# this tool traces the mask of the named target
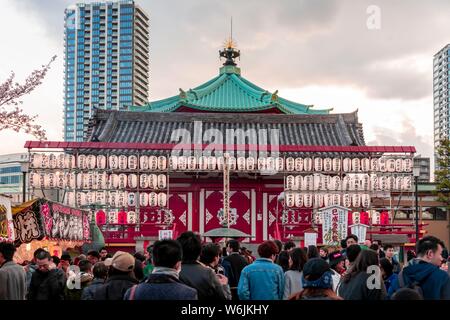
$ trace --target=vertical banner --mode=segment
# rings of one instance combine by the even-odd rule
[[[308,232],[304,233],[304,246],[307,247],[310,245],[316,246],[317,244],[317,238],[318,234],[315,232]]]
[[[0,195],[0,241],[6,241],[10,242],[14,241],[15,237],[14,226],[12,218],[11,206],[11,202],[10,198]]]
[[[328,245],[339,245],[341,239],[343,239],[347,236],[348,220],[348,209],[344,207],[338,206],[331,206],[319,210],[320,214],[321,214],[323,219],[322,230],[322,240],[323,244]]]

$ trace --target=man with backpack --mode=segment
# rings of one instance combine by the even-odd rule
[[[416,291],[426,300],[450,300],[450,276],[444,271],[440,269],[442,258],[442,251],[445,245],[442,241],[435,237],[431,236],[426,236],[418,241],[417,246],[417,258],[414,259],[399,273],[398,280],[392,284],[393,286],[392,291],[396,291],[400,288],[410,288]]]

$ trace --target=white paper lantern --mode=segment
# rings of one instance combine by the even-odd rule
[[[314,188],[314,179],[312,175],[308,175],[303,178],[303,187],[302,189],[306,191],[312,191]]]
[[[311,193],[305,193],[304,196],[304,201],[303,199],[304,206],[308,208],[312,207],[313,197]]]
[[[96,167],[99,169],[106,169],[106,156],[102,155],[97,155],[96,158]]]
[[[154,155],[148,157],[149,166],[149,170],[152,171],[157,171],[158,169],[158,157]],[[177,162],[178,164],[178,161]]]
[[[194,156],[189,156],[187,159],[187,166],[188,170],[196,170],[197,166],[197,158]]]
[[[259,158],[258,159],[258,170],[261,171],[266,171],[267,169],[267,162],[266,158],[262,157],[261,157]]]
[[[362,206],[365,208],[369,208],[370,206],[371,198],[370,200],[370,195],[368,194],[362,194],[361,198]]]
[[[245,171],[246,169],[246,161],[245,157],[238,157],[237,160],[237,169],[240,171]]]
[[[366,190],[366,191],[370,190],[370,176],[367,174],[362,174],[361,176],[360,174],[361,184],[361,189],[359,190]]]
[[[405,176],[402,182],[402,190],[407,191],[411,191],[412,187],[412,180],[410,176],[406,176],[406,178]]]
[[[395,159],[395,171],[398,172],[403,172],[403,166],[402,168],[403,163],[402,159],[398,158],[400,159]]]
[[[311,172],[313,169],[313,160],[310,158],[308,157],[303,159],[303,170],[309,172]]]
[[[57,159],[55,154],[52,153],[48,155],[48,168],[54,169],[57,168]]]
[[[57,172],[55,173],[56,183],[56,187],[60,189],[64,189],[65,187],[65,176],[64,172]]]
[[[358,158],[353,158],[352,161],[352,171],[357,172],[359,172],[361,168],[361,166],[360,159]]]
[[[322,183],[321,179],[321,175],[319,174],[313,174],[313,190],[317,190],[316,191],[321,189],[321,183]]]
[[[378,160],[379,159],[373,158],[370,161],[370,167],[371,171],[376,172],[378,172],[379,171]]]
[[[294,186],[298,189],[295,190],[302,190],[303,186],[303,177],[301,175],[297,175],[296,177],[295,175],[295,182]]]
[[[360,166],[361,164],[361,171],[366,172],[370,171],[370,160],[367,158],[362,158],[361,161]]]
[[[71,172],[69,173],[65,173],[65,187],[71,189],[75,189],[76,187],[76,183],[77,177],[75,173]]]
[[[219,171],[223,171],[224,167],[225,160],[224,157],[220,156],[221,157],[217,157],[216,162],[217,168]]]
[[[385,172],[387,171],[386,160],[385,158],[380,158],[378,161],[378,168],[380,172]]]
[[[323,195],[323,201],[322,205],[318,206],[317,205],[314,207],[320,207],[324,206],[327,207],[333,205],[333,196],[334,195],[326,193],[328,194]],[[317,195],[316,193],[316,204],[317,202]]]
[[[105,191],[97,191],[95,195],[96,196],[95,199],[96,199],[95,202],[99,204],[104,205],[106,204],[106,195]]]
[[[141,174],[140,177],[140,188],[143,189],[147,189],[149,184],[149,182],[148,175],[146,174]]]
[[[136,224],[137,222],[137,216],[136,212],[132,211],[129,211],[127,214],[127,224]]]
[[[95,169],[96,165],[96,156],[94,155],[87,155],[86,158],[86,165],[87,169],[91,170],[94,169]]]
[[[207,157],[205,156],[200,156],[198,159],[197,163],[198,165],[198,169],[203,170],[207,170]]]
[[[341,195],[339,194],[333,194],[333,205],[335,205],[340,206],[341,204]]]
[[[159,156],[158,159],[158,169],[161,171],[167,170],[167,158],[164,156]]]
[[[395,159],[388,159],[386,162],[387,173],[388,172],[395,172],[396,170],[396,163]]]
[[[314,159],[314,170],[317,171],[323,171],[323,159],[318,157],[317,157],[315,158]]]
[[[145,155],[141,155],[139,158],[140,168],[140,170],[145,170],[143,171],[149,170],[149,157]]]
[[[284,170],[284,159],[280,157],[277,157],[275,160],[275,169],[279,172],[285,171]]]
[[[295,196],[295,207],[303,207],[303,194],[301,193],[296,193]]]
[[[348,182],[348,190],[352,191],[356,190],[357,179],[358,178],[354,176],[350,176]]]
[[[379,177],[379,190],[382,191],[387,191],[388,189],[387,177],[386,176],[383,176]]]
[[[332,199],[331,195],[329,194],[316,193],[314,196],[314,208],[319,208],[324,206],[324,198],[327,198]]]
[[[56,177],[54,173],[48,173],[47,175],[46,173],[45,186],[47,188],[53,189],[56,188]]]
[[[114,191],[110,191],[109,194],[108,198],[108,202],[109,206],[117,208],[118,206],[119,208],[118,201],[118,192]]]
[[[119,163],[117,155],[110,155],[108,158],[108,160],[109,168],[114,170],[119,168]]]
[[[104,172],[97,174],[97,189],[107,189],[108,187],[107,188],[108,177],[106,173]]]
[[[151,192],[149,195],[149,206],[152,207],[156,207],[158,204],[157,194],[155,192]]]
[[[373,191],[380,190],[379,187],[379,180],[377,175],[375,174],[371,174],[370,177],[370,190]]]
[[[381,220],[381,217],[380,212],[376,211],[375,210],[372,214],[372,224],[380,224]]]
[[[128,177],[128,182],[127,184],[129,188],[136,189],[138,186],[138,178],[136,174],[129,174]]]
[[[118,164],[119,162],[118,166],[119,170],[125,170],[127,169],[128,159],[126,155],[119,155],[118,160]]]
[[[174,171],[178,170],[178,157],[174,156],[170,156],[169,159],[169,166],[170,170]],[[150,157],[149,160],[150,162]]]
[[[76,206],[80,207],[81,206],[86,206],[87,202],[86,201],[86,193],[82,192],[77,192],[75,196],[76,196]]]
[[[65,155],[62,153],[61,153],[56,156],[56,168],[60,169],[64,169],[64,163]]]
[[[128,206],[132,207],[136,206],[136,200],[137,202],[136,195],[136,194],[132,192],[128,192],[127,195],[127,202]]]
[[[179,156],[178,159],[178,170],[186,170],[187,168],[187,158],[184,156]]]
[[[75,192],[66,192],[65,197],[65,204],[69,206],[74,207],[76,206]]]
[[[42,155],[38,153],[34,153],[30,155],[30,167],[33,168],[41,168],[42,159]]]
[[[233,171],[236,170],[237,166],[237,159],[235,157],[231,156],[229,158],[229,169]]]
[[[128,201],[128,197],[127,192],[118,192],[118,202],[117,200],[118,207],[122,207],[126,206]]]
[[[388,188],[388,190],[394,190],[395,188],[395,177],[391,176],[389,176],[387,180]]]
[[[404,159],[403,162],[404,172],[412,172],[413,166],[413,160],[408,158],[409,159]]]
[[[147,177],[149,177],[148,182],[148,184],[149,188],[153,190],[153,189],[157,189],[158,187],[158,178],[156,174],[152,174]]]
[[[346,172],[350,172],[352,168],[351,169],[352,161],[350,158],[344,158],[343,161],[343,171]]]
[[[272,172],[275,170],[275,159],[273,157],[269,157],[266,159],[267,171]]]
[[[76,186],[78,189],[82,189],[83,187],[84,174],[82,173],[78,173],[76,176]]]
[[[328,172],[332,171],[333,167],[332,159],[330,158],[325,158],[323,161],[323,170],[326,172]]]
[[[342,198],[343,206],[347,208],[351,207],[352,203],[352,200],[351,195],[346,193],[346,194],[343,195],[343,200]]]
[[[352,218],[353,224],[359,224],[361,220],[360,219],[360,213],[358,212],[353,212],[352,214]]]
[[[118,216],[116,211],[112,211],[108,212],[108,223],[111,224],[117,224],[118,222]]]
[[[326,191],[328,190],[328,186],[331,182],[331,177],[327,175],[321,175],[321,179],[320,188],[321,191]]]
[[[352,203],[353,207],[355,207],[356,208],[361,206],[361,195],[357,193],[356,193],[352,195]]]
[[[336,177],[339,178],[338,176],[333,176],[332,178],[331,176],[329,183],[327,185],[327,190],[333,191],[336,190],[336,179],[335,179]]]
[[[91,205],[95,202],[96,196],[96,192],[94,191],[88,191],[90,192],[86,192],[86,205]]]
[[[402,190],[403,178],[404,177],[399,176],[395,178],[395,190]]]
[[[118,179],[119,180],[118,184],[118,188],[121,189],[125,189],[127,186],[127,175],[125,174],[119,174]]]
[[[111,174],[109,177],[109,188],[113,189],[117,189],[119,186],[119,178],[117,174]]]
[[[348,191],[350,188],[350,176],[347,175],[343,177],[342,182],[342,190]]]
[[[287,192],[289,193],[286,193],[286,206],[289,207],[294,207],[295,205],[295,194],[291,192]]]
[[[339,172],[341,169],[341,159],[339,158],[333,158],[332,163],[332,167],[334,172]]]
[[[138,166],[138,159],[136,155],[132,155],[128,156],[128,169],[132,170],[136,170]]]
[[[255,158],[251,157],[248,157],[246,160],[246,166],[248,171],[251,171],[255,170]]]
[[[157,200],[158,202],[158,206],[162,207],[166,207],[167,203],[167,197],[166,193],[159,193],[158,196]]]
[[[165,189],[167,185],[167,179],[166,175],[162,174],[161,174],[159,175],[158,176],[158,181],[157,186],[158,184],[158,189]]]
[[[76,166],[80,169],[86,169],[87,167],[86,159],[86,155],[80,154],[82,155],[78,155],[77,163],[78,165]]]
[[[286,177],[286,190],[294,190],[295,182],[295,177],[292,175],[290,175]],[[298,191],[298,188],[297,189]]]
[[[290,171],[288,172],[294,171],[296,166],[295,165],[296,160],[293,158],[292,157],[288,157],[286,160],[286,171]]]
[[[207,161],[208,163],[208,170],[216,170],[217,161],[216,157],[212,156],[209,156]]]
[[[149,203],[149,197],[147,193],[143,192],[144,193],[140,193],[140,200],[139,202],[141,207],[147,207]]]

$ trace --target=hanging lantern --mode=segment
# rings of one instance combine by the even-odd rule
[[[123,207],[127,205],[128,200],[128,196],[127,192],[123,191],[122,192],[118,192],[118,203],[119,207]]]
[[[386,171],[389,172],[395,172],[396,170],[396,160],[394,159],[388,159],[386,162]]]
[[[113,169],[114,170],[118,169],[119,165],[119,161],[117,155],[110,155],[108,159],[109,167],[109,169]]]
[[[379,225],[381,221],[381,217],[380,212],[376,211],[375,211],[373,212],[372,213],[372,224],[376,224]]]
[[[86,205],[90,205],[94,203],[96,196],[95,191],[88,191],[90,192],[86,192]]]
[[[46,176],[45,183],[45,187],[51,189],[55,188],[56,186],[56,178],[54,173],[48,173]]]
[[[295,194],[291,192],[287,192],[289,193],[286,193],[286,206],[289,207],[294,207],[295,205]]]
[[[353,191],[356,190],[357,185],[359,185],[358,182],[358,176],[356,175],[354,176],[350,176],[348,182],[348,189],[349,191]]]
[[[395,190],[399,190],[398,191],[402,190],[403,178],[400,176],[399,176],[395,178]]]
[[[384,158],[380,158],[378,161],[378,167],[379,171],[384,172],[388,171],[387,170],[386,163],[386,159]]]
[[[197,166],[197,158],[194,156],[189,156],[187,159],[187,166],[188,170],[196,170]]]
[[[83,185],[84,175],[83,173],[78,173],[76,176],[76,187],[79,189],[83,189]]]
[[[381,176],[379,179],[379,185],[380,191],[386,191],[388,190],[388,186],[387,177],[385,176]]]
[[[380,190],[379,187],[379,180],[377,175],[375,174],[371,174],[370,177],[370,191],[373,191]]]
[[[96,165],[96,156],[94,155],[87,155],[86,158],[86,168],[90,170],[95,169]]]
[[[126,170],[127,168],[128,160],[127,156],[123,155],[119,155],[118,160],[119,165],[118,163],[119,170]]]
[[[410,176],[405,176],[407,177],[404,177],[402,184],[402,190],[407,191],[411,191],[412,187],[412,180]]]
[[[292,175],[290,175],[286,177],[286,190],[294,190],[295,184],[295,180],[296,180],[294,176]],[[298,186],[297,189],[295,189],[296,190],[298,190]]]
[[[398,172],[403,172],[403,163],[402,159],[398,158],[399,159],[395,159],[395,171]]]
[[[158,206],[162,207],[166,207],[167,203],[167,197],[166,193],[159,193],[158,196],[157,200],[158,202]]]
[[[312,175],[308,175],[303,178],[303,183],[304,185],[303,190],[308,191],[312,191],[314,187],[314,180]]]
[[[55,169],[57,166],[57,159],[55,154],[52,153],[48,155],[48,167],[52,169]]]
[[[403,165],[403,171],[406,172],[412,172],[413,166],[413,160],[409,158],[405,159],[403,161],[402,167]]]
[[[312,205],[313,197],[311,193],[305,193],[304,196],[304,200],[303,202],[305,207],[309,208],[313,206]]]
[[[108,224],[117,224],[118,222],[118,216],[116,211],[111,211],[109,212],[108,213]]]
[[[95,202],[99,204],[104,205],[106,204],[106,196],[104,191],[97,191],[95,194]]]
[[[286,160],[286,171],[288,171],[290,172],[295,170],[296,168],[296,159],[292,158],[293,157],[288,157]],[[302,165],[303,167],[303,163],[302,161]]]
[[[344,158],[343,161],[343,171],[346,172],[350,172],[351,170],[352,160],[349,158]]]
[[[140,188],[143,189],[147,189],[149,184],[148,177],[149,176],[145,174],[141,174],[140,177]]]
[[[362,194],[361,197],[362,206],[365,208],[369,208],[370,204],[370,195],[368,194]]]
[[[128,169],[132,170],[136,170],[138,165],[138,160],[136,155],[132,155],[128,156]]]
[[[368,191],[370,188],[370,176],[367,174],[362,174],[360,175],[361,183],[361,189],[359,190],[364,190]]]
[[[132,174],[128,175],[128,187],[134,189],[136,189],[138,186],[138,179],[136,174]]]
[[[158,175],[158,189],[165,189],[167,185],[167,179],[166,175],[162,174]]]
[[[132,192],[128,192],[127,195],[127,202],[128,206],[132,207],[136,206],[136,194]]]
[[[158,169],[161,171],[167,170],[167,158],[164,156],[159,156],[158,159]]]
[[[33,168],[41,168],[42,159],[42,155],[37,153],[34,153],[30,155],[30,167]]]
[[[380,224],[385,225],[389,224],[389,221],[390,219],[388,211],[382,211],[380,214]]]
[[[332,171],[333,167],[332,159],[330,158],[325,158],[323,161],[323,170],[326,172],[328,172]]]
[[[317,171],[323,171],[323,159],[319,157],[315,157],[317,158],[314,158],[314,170]]]
[[[181,170],[186,170],[187,168],[187,158],[184,156],[179,156],[178,159],[178,169]]]
[[[342,182],[342,190],[348,191],[350,188],[350,177],[347,175],[343,177]]]
[[[317,191],[321,189],[321,175],[319,174],[313,174],[313,190]]]
[[[313,162],[311,158],[308,157],[303,159],[303,170],[309,172],[311,172],[313,169]]]
[[[295,196],[295,207],[303,207],[303,194],[299,193],[296,193]]]
[[[66,199],[65,203],[69,206],[74,207],[76,206],[76,203],[75,192],[67,192],[66,195]]]
[[[77,192],[76,195],[76,204],[78,207],[83,206],[87,205],[86,204],[86,194],[83,192]]]
[[[83,189],[87,189],[89,190],[93,189],[94,184],[95,184],[94,178],[94,174],[93,172],[89,172],[85,174],[83,174]]]
[[[140,170],[149,170],[149,157],[145,155],[141,155],[139,156]]]
[[[149,165],[149,170],[152,171],[157,171],[158,169],[158,158],[155,156],[153,155],[148,157]]]
[[[77,160],[78,164],[78,168],[81,169],[86,169],[87,166],[86,161],[86,156],[82,154],[80,155],[78,155],[78,159]]]
[[[108,178],[106,173],[104,172],[97,174],[97,188],[100,189],[107,189],[107,182]]]
[[[333,205],[333,198],[332,194],[325,194],[323,197],[322,205],[318,207],[326,206],[324,207],[327,207]],[[317,197],[317,193],[316,196],[316,204],[319,199]],[[316,205],[315,207],[317,207]]]
[[[275,159],[272,157],[268,157],[266,160],[267,171],[272,172],[275,170]]]
[[[109,192],[108,201],[108,205],[112,207],[118,207],[118,193],[115,191],[111,191]]]
[[[314,208],[319,208],[324,206],[324,198],[328,199],[327,200],[327,201],[331,199],[332,201],[332,198],[330,194],[325,194],[325,195],[321,193],[318,193],[314,194]],[[331,201],[328,202],[331,203]]]
[[[56,183],[56,187],[60,189],[64,189],[65,187],[65,176],[63,172],[57,172],[55,173]]]
[[[285,171],[284,170],[284,159],[280,157],[276,157],[278,158],[275,158],[275,169],[279,172]]]
[[[332,163],[332,170],[335,172],[339,172],[341,169],[341,159],[339,158],[333,158]]]
[[[175,171],[178,169],[178,157],[174,156],[170,156],[169,159],[169,166],[170,170]],[[149,160],[150,162],[150,157]]]
[[[64,160],[65,156],[62,152],[60,155],[59,153],[57,157],[56,155],[56,168],[60,169],[64,169]]]
[[[251,171],[255,170],[255,158],[251,157],[248,157],[246,160],[246,166],[248,171]]]
[[[71,189],[75,189],[76,187],[76,174],[72,172],[68,173],[66,173],[64,174],[65,180],[65,187]]]
[[[102,155],[98,155],[95,157],[96,167],[99,169],[106,169],[106,156]]]
[[[333,194],[333,205],[340,206],[341,204],[341,195],[339,194]]]
[[[353,212],[352,216],[352,220],[353,224],[359,224],[361,223],[360,214],[359,212]]]
[[[158,185],[158,178],[156,174],[150,174],[148,177],[148,185],[149,189],[153,189],[151,190],[157,189]]]
[[[302,190],[303,186],[303,177],[301,175],[297,175],[295,178],[295,182],[294,186],[298,189],[295,190]]]
[[[351,207],[352,203],[352,199],[350,194],[344,194],[343,197],[343,203],[344,207],[348,208]]]
[[[236,170],[237,166],[237,159],[235,157],[231,156],[230,155],[228,162],[229,160],[229,169],[233,171]]]
[[[223,171],[224,165],[224,157],[220,156],[221,157],[217,157],[217,163],[216,161],[217,167],[217,168],[219,171]]]
[[[119,180],[118,184],[118,188],[121,189],[125,189],[127,186],[127,175],[125,174],[119,174],[118,179]]]
[[[374,172],[380,171],[379,170],[378,163],[378,159],[374,158],[373,157],[370,161],[370,170]]]
[[[147,207],[149,204],[149,197],[147,193],[143,192],[144,193],[140,193],[140,198],[139,202],[141,207]]]
[[[127,224],[136,224],[137,222],[137,216],[136,212],[132,211],[129,211],[127,214]]]
[[[149,206],[152,207],[156,207],[158,203],[157,198],[157,194],[155,192],[151,192],[149,195]]]
[[[267,163],[266,159],[267,158],[261,157],[259,158],[258,159],[258,170],[261,171],[266,171],[267,169]]]
[[[351,163],[352,169],[352,171],[357,172],[359,172],[361,168],[361,163],[359,158],[353,158],[352,161],[352,165]]]
[[[328,184],[327,185],[327,190],[334,191],[332,190],[336,190],[336,179],[335,179],[336,177],[340,178],[337,176],[332,176]]]
[[[246,169],[246,161],[245,157],[238,157],[237,160],[237,167],[239,171],[245,171]]]
[[[395,177],[391,176],[387,177],[387,186],[388,190],[394,190],[395,188]]]
[[[207,161],[208,163],[208,170],[216,170],[217,161],[216,157],[212,156],[209,156]]]
[[[331,177],[327,175],[321,175],[320,190],[322,191],[326,191],[328,190],[328,186],[331,182]]]
[[[119,185],[119,178],[117,174],[112,174],[109,176],[109,180],[108,187],[111,189],[117,189]]]
[[[355,207],[356,208],[361,206],[361,198],[360,194],[357,193],[352,195],[352,203],[353,207]]]
[[[362,158],[360,161],[360,167],[361,171],[365,172],[369,172],[370,170],[370,160],[367,158]]]

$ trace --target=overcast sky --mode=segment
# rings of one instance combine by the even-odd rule
[[[424,156],[432,156],[433,134],[432,73],[432,56],[450,41],[450,1],[394,0],[372,1],[358,0],[289,0],[273,1],[251,0],[242,1],[190,0],[136,1],[150,14],[150,87],[151,101],[179,93],[177,88],[190,89],[217,75],[220,65],[218,51],[229,33],[230,16],[233,16],[233,33],[242,55],[239,63],[243,77],[272,92],[278,89],[280,96],[320,108],[334,107],[333,112],[351,112],[358,109],[368,145],[414,145]],[[64,0],[0,0],[0,28],[2,43],[0,53],[0,81],[6,78],[13,69],[21,80],[35,68],[46,62],[55,54],[59,56],[41,87],[24,99],[24,109],[30,114],[39,114],[39,122],[46,129],[50,140],[61,140],[63,126],[63,12],[66,7],[77,2]],[[0,134],[1,153],[22,152],[24,141],[32,137],[3,130]],[[373,12],[367,13],[369,5],[376,5],[380,10],[380,29],[367,28]]]

